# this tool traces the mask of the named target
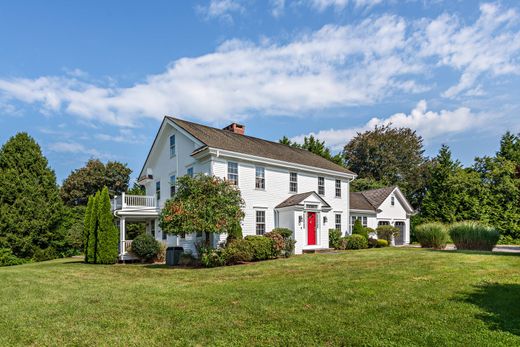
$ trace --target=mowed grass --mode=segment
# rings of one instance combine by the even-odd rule
[[[86,265],[75,259],[59,260],[0,269],[0,346],[23,345],[68,345],[81,346],[104,345],[137,346],[202,345],[368,345],[372,346],[435,345],[502,345],[509,346],[520,345],[520,256],[512,254],[468,253],[397,248],[388,248],[325,254],[306,255],[240,266],[206,269],[182,269],[145,265]]]

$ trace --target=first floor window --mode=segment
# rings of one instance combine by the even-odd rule
[[[297,193],[298,191],[298,177],[296,172],[290,172],[290,190],[288,190],[292,193]]]
[[[170,176],[170,197],[172,197],[173,198],[176,192],[176,177],[177,176],[174,175]]]
[[[335,196],[338,198],[342,197],[341,196],[341,180],[336,180],[335,183]]]
[[[238,164],[234,162],[228,162],[228,181],[229,181],[234,185],[238,185]]]
[[[318,194],[323,195],[325,195],[325,184],[324,177],[318,177]]]
[[[156,197],[157,201],[159,201],[161,197],[161,188],[160,181],[157,181],[156,184]]]
[[[340,231],[342,230],[341,223],[341,214],[335,214],[335,229]]]
[[[256,234],[259,235],[264,235],[265,231],[265,211],[261,210],[257,210],[259,211],[256,211]]]
[[[167,233],[163,231],[162,232],[162,240],[167,240]]]
[[[362,224],[363,227],[367,227],[367,216],[351,216],[350,230],[352,231],[354,225],[356,221],[356,220],[360,220]]]
[[[155,225],[155,220],[152,220],[150,224],[150,230],[151,234],[155,239],[156,234]]]
[[[203,236],[203,233],[201,232],[197,232],[196,235],[197,239],[198,238]]]
[[[255,186],[256,189],[265,189],[265,169],[262,167],[256,167]]]
[[[187,174],[188,176],[193,178],[194,174],[193,167],[189,167],[187,170]]]

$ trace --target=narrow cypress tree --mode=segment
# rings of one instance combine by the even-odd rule
[[[98,228],[99,224],[98,215],[99,198],[100,194],[98,191],[92,199],[92,208],[91,212],[89,232],[88,248],[87,255],[88,253],[87,263],[97,263],[98,241]]]
[[[98,207],[97,211],[98,217],[98,229],[97,236],[98,240],[97,249],[97,263],[104,264],[112,264],[116,262],[118,254],[118,235],[117,230],[113,222],[109,193],[107,187],[104,187],[98,199]]]
[[[85,212],[84,225],[83,233],[84,247],[85,262],[88,262],[88,247],[89,243],[90,227],[91,219],[93,204],[93,197],[89,195],[88,200],[87,207]]]

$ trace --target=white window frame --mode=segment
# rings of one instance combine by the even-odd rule
[[[157,180],[155,184],[155,193],[157,202],[159,202],[161,198],[161,181],[159,180]]]
[[[351,215],[350,224],[350,231],[352,232],[355,221],[359,219],[361,222],[363,227],[367,227],[368,223],[368,218],[367,216]]]
[[[228,172],[227,173],[227,177],[228,181],[232,183],[234,185],[238,186],[239,179],[238,166],[239,166],[237,162],[228,162],[227,165]],[[236,168],[236,172],[231,172],[230,168],[232,167],[235,166]]]
[[[335,221],[334,219],[335,225],[335,229],[341,231],[342,229],[342,214],[340,213],[336,213],[335,216]],[[338,218],[339,216],[339,220],[338,222]],[[339,228],[338,226],[339,224]]]
[[[318,179],[318,194],[323,196],[324,194],[325,196],[325,178],[323,176],[319,176]]]
[[[255,231],[256,235],[264,235],[266,231],[266,210],[255,210]]]
[[[289,179],[290,177],[289,183],[290,181],[289,188],[289,192],[292,193],[298,193],[298,173],[296,172],[289,172]]]
[[[337,198],[341,198],[342,193],[341,184],[341,180],[337,179],[335,181],[335,197]]]
[[[172,158],[176,156],[176,138],[175,134],[173,134],[169,136],[170,158]],[[173,140],[173,145],[172,142],[172,138]]]
[[[263,167],[255,167],[255,189],[261,190],[265,190],[265,168]],[[261,175],[259,175],[259,174],[259,169],[261,173]]]

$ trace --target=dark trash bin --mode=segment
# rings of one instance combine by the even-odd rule
[[[180,260],[180,257],[183,252],[183,247],[176,246],[178,247],[168,247],[166,250],[166,265],[171,266],[178,265]]]

